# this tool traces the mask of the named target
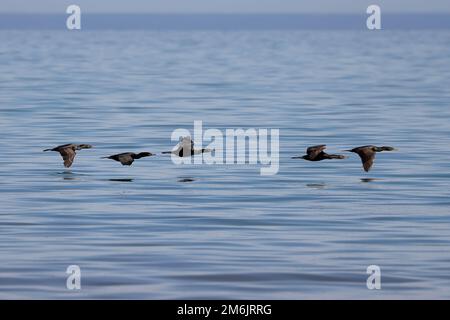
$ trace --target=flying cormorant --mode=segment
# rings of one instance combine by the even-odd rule
[[[346,157],[342,155],[331,154],[327,154],[327,153],[323,151],[326,149],[326,145],[319,145],[315,146],[312,146],[307,148],[306,155],[302,156],[292,157],[292,159],[302,159],[310,161],[319,161],[327,159],[345,159]]]
[[[55,151],[60,153],[64,161],[64,166],[67,168],[71,167],[72,164],[74,160],[76,153],[77,150],[85,149],[89,149],[93,147],[92,146],[88,144],[64,144],[66,145],[61,145],[51,149],[47,149],[43,150],[44,152],[49,151]]]
[[[363,166],[364,170],[367,172],[370,170],[373,164],[375,156],[377,152],[388,151],[392,151],[397,150],[394,148],[389,146],[385,146],[379,147],[373,145],[369,145],[367,146],[363,146],[354,148],[350,150],[344,150],[346,151],[356,153],[360,156]]]
[[[134,161],[134,160],[146,157],[152,156],[155,155],[149,152],[142,152],[137,154],[130,152],[126,152],[128,153],[123,153],[114,155],[107,157],[102,157],[104,158],[111,159],[119,162],[123,165],[131,166],[131,165]]]
[[[161,153],[164,154],[173,154],[178,156],[179,157],[189,157],[193,155],[214,151],[215,150],[205,148],[199,149],[194,149],[194,143],[191,139],[190,137],[182,137],[174,150],[170,151],[165,151]]]

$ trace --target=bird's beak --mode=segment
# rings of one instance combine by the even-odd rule
[[[352,152],[352,150],[342,150],[342,152]]]

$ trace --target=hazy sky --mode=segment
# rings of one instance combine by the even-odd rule
[[[450,0],[322,0],[68,0],[0,0],[0,12],[29,13],[54,13],[65,12],[65,8],[70,4],[78,4],[84,13],[118,12],[163,13],[282,13],[357,13],[365,10],[369,4],[379,4],[384,12],[408,13],[413,12],[450,12]]]

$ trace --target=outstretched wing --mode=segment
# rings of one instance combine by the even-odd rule
[[[190,139],[192,138],[188,136],[180,139],[180,144],[179,142],[180,147],[184,148],[193,149],[194,145],[194,142]]]
[[[67,168],[71,167],[75,158],[76,153],[74,149],[70,147],[65,147],[67,148],[60,148],[59,151],[64,161],[64,166]]]
[[[358,151],[358,155],[360,156],[363,166],[364,170],[367,172],[370,170],[374,162],[374,160],[376,153],[372,150],[369,148],[364,148]]]
[[[180,142],[177,144],[177,148],[174,150],[172,151],[176,154],[181,157],[186,156],[190,156],[192,151],[194,147],[194,143],[191,139],[190,137],[182,137],[184,138],[180,138]]]
[[[307,155],[311,158],[309,159],[313,159],[315,158],[322,152],[326,149],[326,145],[319,145],[315,146],[312,146],[308,148],[307,149]]]

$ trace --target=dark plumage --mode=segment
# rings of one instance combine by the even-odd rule
[[[346,151],[356,153],[360,156],[363,166],[364,169],[367,173],[371,168],[372,166],[377,152],[388,151],[392,151],[396,150],[395,148],[387,146],[378,147],[373,145],[369,145],[367,146],[363,146],[351,149],[352,150],[344,150]]]
[[[213,151],[214,150],[204,148],[200,149],[194,149],[194,143],[191,139],[190,137],[182,137],[184,138],[180,138],[180,142],[179,142],[174,150],[170,151],[165,151],[161,153],[164,154],[173,154],[178,156],[179,157],[189,157],[193,155],[200,154]]]
[[[119,162],[123,165],[131,166],[134,161],[134,160],[139,159],[145,157],[153,156],[154,154],[147,152],[142,152],[137,154],[130,152],[126,152],[128,153],[124,153],[113,155],[108,157],[104,157],[102,158],[111,159]]]
[[[73,144],[65,144],[51,149],[47,149],[43,150],[44,152],[51,151],[59,152],[61,155],[64,161],[64,166],[68,168],[72,166],[76,153],[77,150],[85,149],[89,149],[93,147],[92,146],[87,144],[79,144],[81,145]]]
[[[292,159],[302,159],[310,161],[319,161],[327,159],[343,159],[346,157],[342,155],[328,154],[323,151],[326,149],[326,145],[316,145],[318,146],[314,146],[307,148],[306,155],[302,156],[292,157]]]

